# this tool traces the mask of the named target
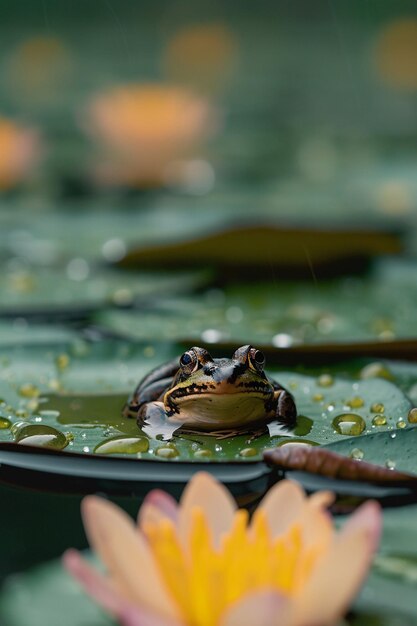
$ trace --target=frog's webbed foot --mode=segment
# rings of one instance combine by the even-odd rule
[[[138,425],[147,436],[153,439],[157,438],[166,441],[171,439],[176,431],[182,427],[181,422],[177,423],[168,422],[163,402],[150,402],[143,406],[139,411],[137,418]]]

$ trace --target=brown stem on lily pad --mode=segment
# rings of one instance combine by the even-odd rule
[[[332,451],[317,447],[307,447],[303,445],[285,446],[265,451],[264,458],[267,463],[283,470],[294,470],[303,471],[330,478],[378,483],[417,481],[417,475],[405,473],[360,460],[349,458]]]

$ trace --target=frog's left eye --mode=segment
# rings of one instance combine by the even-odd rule
[[[193,350],[189,350],[182,355],[179,360],[181,368],[188,373],[192,373],[198,366],[198,360],[197,356]]]
[[[265,356],[263,352],[254,348],[253,347],[250,351],[249,356],[249,361],[251,366],[258,370],[262,369],[265,364]]]

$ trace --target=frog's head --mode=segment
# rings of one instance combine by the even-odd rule
[[[201,428],[232,428],[244,425],[250,422],[258,422],[266,417],[274,391],[273,386],[264,373],[265,358],[263,353],[250,345],[246,345],[236,350],[231,359],[213,359],[205,349],[193,347],[182,355],[179,362],[180,367],[171,387],[164,396],[164,403],[168,417],[172,420],[197,425]]]

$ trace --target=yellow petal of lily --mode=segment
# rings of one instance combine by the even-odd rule
[[[178,507],[167,495],[155,491],[146,499],[139,516],[139,526],[134,534],[123,513],[117,516],[114,505],[91,497],[84,506],[84,518],[90,540],[109,570],[109,587],[114,589],[115,599],[106,605],[119,607],[122,599],[126,602],[125,610],[113,611],[125,626],[146,626],[149,622],[149,611],[158,620],[188,626],[251,626],[255,623],[267,626],[330,626],[340,618],[365,576],[378,540],[381,516],[377,505],[370,502],[354,515],[341,533],[335,533],[330,517],[324,508],[330,501],[329,493],[307,498],[300,486],[288,481],[282,481],[271,490],[250,520],[246,510],[237,510],[229,492],[209,474],[199,472],[188,486]],[[100,603],[103,580],[91,581],[90,569],[82,566],[73,555],[66,562],[72,572]]]

